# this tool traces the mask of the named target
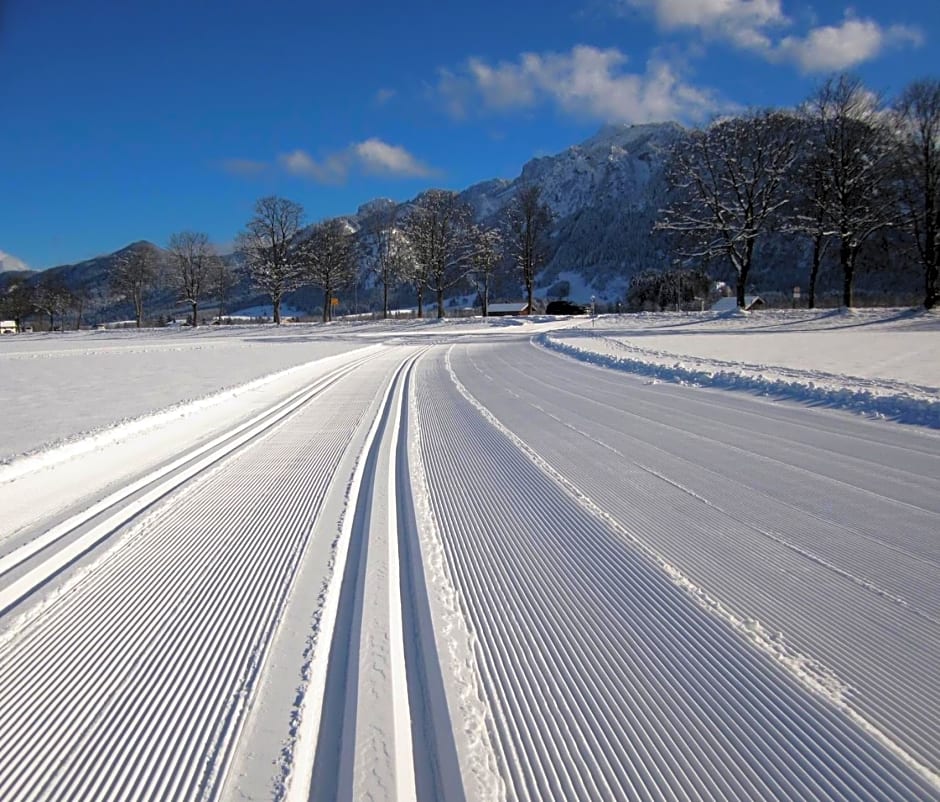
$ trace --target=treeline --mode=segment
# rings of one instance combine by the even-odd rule
[[[138,243],[117,253],[106,267],[107,287],[102,289],[52,273],[13,281],[0,296],[0,317],[14,319],[18,327],[32,314],[47,316],[50,331],[72,310],[77,328],[82,326],[82,311],[88,303],[106,298],[133,309],[134,320],[138,328],[147,320],[147,305],[160,292],[171,305],[186,304],[191,325],[199,325],[200,309],[212,300],[222,318],[232,289],[247,278],[253,288],[270,298],[275,323],[281,323],[281,306],[286,295],[308,287],[322,294],[322,321],[331,321],[337,294],[365,280],[381,291],[381,316],[389,317],[392,294],[405,287],[417,301],[417,316],[423,318],[427,302],[434,301],[439,318],[445,315],[445,296],[457,287],[476,290],[485,316],[491,291],[500,278],[512,277],[514,287],[524,286],[531,307],[537,274],[547,260],[552,215],[537,186],[523,186],[499,216],[484,223],[475,222],[471,208],[454,192],[432,188],[404,207],[390,202],[375,204],[357,228],[341,216],[307,226],[303,207],[295,201],[275,196],[261,198],[235,242],[235,253],[222,258],[204,232],[184,231],[171,235],[164,252],[148,243]]]
[[[851,307],[859,254],[876,237],[890,244],[892,252],[916,265],[923,275],[923,305],[929,309],[937,305],[940,234],[940,80],[915,81],[887,104],[851,76],[833,76],[795,111],[767,110],[720,120],[677,141],[666,169],[670,197],[654,228],[667,236],[674,270],[706,268],[715,261],[732,267],[736,280],[738,305],[742,306],[759,241],[773,234],[804,238],[810,255],[806,271],[809,308],[815,307],[817,283],[824,258],[830,251],[840,270],[842,305]]]
[[[404,208],[390,202],[375,205],[356,231],[345,218],[333,218],[306,228],[302,206],[294,201],[272,196],[257,201],[255,214],[237,240],[237,251],[254,286],[270,297],[275,324],[281,322],[280,306],[285,294],[309,286],[322,292],[322,318],[325,323],[331,319],[335,293],[359,282],[365,275],[381,292],[381,315],[388,318],[393,292],[407,286],[417,301],[417,317],[423,317],[426,303],[433,298],[438,318],[444,315],[446,293],[467,282],[477,290],[485,316],[491,287],[499,271],[516,270],[531,305],[536,275],[548,258],[547,241],[552,218],[537,186],[522,187],[498,219],[487,224],[475,222],[472,210],[455,191],[430,189]]]

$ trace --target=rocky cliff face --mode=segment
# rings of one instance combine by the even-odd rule
[[[591,294],[611,300],[621,295],[631,275],[640,270],[661,265],[662,257],[650,232],[665,195],[664,166],[671,147],[684,129],[673,123],[642,125],[607,125],[593,137],[554,156],[536,158],[527,163],[516,180],[492,180],[471,187],[462,194],[480,219],[494,218],[505,208],[521,185],[536,184],[542,188],[542,196],[553,211],[552,256],[539,281],[541,295],[562,295],[565,281],[574,300],[586,301]]]

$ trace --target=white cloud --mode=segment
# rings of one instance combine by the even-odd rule
[[[404,177],[429,177],[434,171],[419,161],[403,147],[391,145],[377,138],[372,138],[352,146],[352,151],[364,171],[375,174],[399,176]]]
[[[396,90],[388,88],[381,88],[374,94],[374,101],[376,105],[383,106],[392,100],[397,94]]]
[[[293,175],[312,179],[320,183],[335,184],[344,183],[349,171],[349,162],[344,153],[331,155],[322,160],[316,160],[303,150],[298,149],[289,153],[278,155],[278,162],[284,170]]]
[[[923,35],[915,29],[904,26],[893,26],[886,28],[871,20],[847,18],[838,26],[821,26],[813,29],[804,37],[786,37],[779,44],[774,53],[780,59],[794,62],[805,72],[823,72],[844,70],[875,58],[886,48],[907,44],[918,46],[923,43]]]
[[[293,175],[312,179],[320,183],[333,184],[344,183],[352,171],[364,174],[405,178],[426,177],[436,174],[434,170],[417,159],[403,147],[389,144],[377,138],[371,138],[362,142],[353,144],[343,150],[328,155],[322,159],[315,159],[305,151],[300,149],[278,156],[278,162],[284,170]]]
[[[0,272],[9,271],[28,271],[33,270],[26,263],[14,256],[0,250]]]
[[[852,67],[875,58],[888,47],[906,44],[921,45],[924,37],[917,29],[899,25],[884,26],[871,19],[856,19],[849,11],[841,24],[814,26],[803,36],[790,35],[780,38],[776,30],[793,26],[793,21],[784,14],[781,0],[617,0],[622,5],[647,10],[653,14],[661,28],[668,30],[692,29],[700,32],[704,38],[726,41],[739,48],[760,54],[770,62],[794,62],[805,72],[838,71]]]
[[[661,27],[668,30],[687,28],[697,29],[707,36],[726,39],[746,49],[757,49],[769,45],[768,29],[790,23],[783,12],[780,0],[624,0],[629,6],[651,10]]]
[[[664,61],[650,61],[644,73],[631,73],[623,70],[628,58],[619,50],[580,45],[565,53],[524,53],[515,61],[491,65],[479,59],[470,59],[459,72],[442,71],[437,89],[453,116],[466,116],[470,109],[482,105],[491,110],[527,109],[545,103],[554,104],[560,111],[574,116],[613,122],[645,122],[672,119],[701,119],[726,106],[717,100],[712,92],[683,82],[675,68]]]

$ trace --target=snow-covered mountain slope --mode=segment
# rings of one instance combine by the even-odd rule
[[[538,185],[554,216],[553,255],[539,281],[542,295],[549,294],[563,272],[579,273],[584,281],[574,283],[589,288],[582,302],[595,292],[601,297],[616,297],[634,272],[660,264],[662,260],[649,234],[664,193],[664,166],[671,147],[684,130],[675,123],[604,126],[595,136],[556,155],[533,159],[524,166],[519,177],[512,181],[494,180],[475,185],[464,192],[463,197],[482,219],[495,217],[504,209],[522,185]]]

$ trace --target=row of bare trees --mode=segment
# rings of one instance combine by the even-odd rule
[[[794,113],[769,110],[721,120],[676,142],[668,172],[672,200],[655,227],[674,235],[677,255],[688,260],[726,259],[737,276],[737,302],[742,306],[758,240],[771,230],[806,236],[812,242],[809,275],[809,306],[813,308],[820,266],[827,248],[837,247],[842,278],[842,305],[851,306],[859,250],[878,233],[891,232],[911,251],[924,273],[924,307],[931,308],[937,303],[940,224],[940,80],[913,82],[888,108],[855,78],[844,75],[831,78]]]
[[[217,299],[220,318],[223,314],[226,297],[236,279],[234,261],[244,268],[254,287],[271,298],[274,323],[280,324],[283,298],[301,287],[318,287],[323,293],[323,322],[331,320],[337,292],[360,282],[364,271],[382,291],[382,316],[389,317],[389,296],[400,287],[408,287],[417,299],[417,315],[423,318],[426,302],[433,297],[439,318],[445,315],[445,296],[460,285],[476,287],[486,316],[492,284],[497,271],[515,269],[531,309],[536,274],[547,261],[551,214],[537,186],[524,186],[500,217],[487,224],[475,222],[471,208],[453,191],[430,189],[405,208],[390,202],[379,204],[357,232],[345,218],[331,218],[307,228],[302,205],[274,195],[258,199],[251,218],[237,238],[235,260],[220,258],[206,233],[191,231],[173,233],[164,252],[148,243],[138,243],[115,255],[108,272],[110,295],[132,305],[138,329],[147,317],[145,307],[159,290],[190,307],[192,326],[199,326],[200,304]],[[39,310],[49,315],[51,329],[56,317],[75,304],[74,295],[48,282],[25,293],[6,293],[5,307],[22,300],[17,317]]]
[[[166,258],[154,247],[146,243],[131,246],[116,256],[110,267],[109,274],[110,291],[113,296],[124,300],[133,306],[136,326],[140,328],[145,317],[145,303],[158,288],[165,288],[174,293],[177,301],[190,306],[192,325],[199,326],[199,305],[211,297],[218,299],[220,316],[224,309],[225,298],[234,281],[229,265],[221,258],[205,232],[183,231],[172,234],[168,241]]]
[[[95,293],[89,285],[69,286],[60,276],[50,274],[33,283],[23,278],[12,281],[0,291],[0,318],[13,320],[17,329],[21,331],[25,328],[27,318],[36,314],[43,316],[50,331],[63,328],[66,317],[71,313],[75,318],[75,328],[81,328],[83,316],[86,306]]]
[[[493,274],[507,261],[517,267],[531,307],[536,274],[546,261],[551,214],[537,186],[525,186],[508,206],[504,217],[487,226],[474,221],[471,208],[453,191],[430,189],[404,210],[390,201],[373,210],[358,233],[344,218],[329,219],[305,229],[303,209],[299,203],[275,196],[260,199],[249,222],[237,241],[237,251],[241,253],[254,286],[267,294],[272,301],[274,321],[279,324],[283,295],[304,286],[315,286],[323,291],[323,321],[331,320],[334,293],[358,281],[362,268],[382,291],[382,317],[388,317],[390,295],[400,286],[409,286],[417,300],[417,317],[423,317],[426,301],[433,296],[439,318],[444,316],[445,294],[469,279],[479,290],[485,314]]]

